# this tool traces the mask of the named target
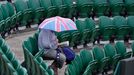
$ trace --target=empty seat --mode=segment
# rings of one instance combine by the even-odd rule
[[[116,16],[114,17],[113,18],[113,23],[117,28],[116,36],[117,38],[115,39],[121,40],[125,39],[129,37],[129,33],[130,27],[131,26],[127,25],[127,21],[124,17],[120,16]]]
[[[116,67],[117,63],[119,60],[121,56],[118,54],[117,53],[115,48],[113,48],[115,47],[110,44],[106,44],[104,47],[104,49],[106,57],[110,58],[109,59],[108,64],[108,66],[113,69]]]
[[[95,59],[97,62],[97,71],[101,72],[105,71],[103,70],[106,69],[108,64],[109,59],[106,57],[105,58],[105,54],[103,50],[104,49],[102,49],[97,46],[95,46],[92,51],[93,53],[93,55]]]
[[[94,4],[93,10],[96,15],[94,16],[102,16],[107,14],[108,13],[107,9],[108,11],[108,4],[107,0],[93,0]]]
[[[131,57],[132,53],[133,52],[127,52],[125,44],[122,42],[117,42],[115,45],[116,50],[117,54],[120,54],[121,58],[122,59]]]
[[[99,16],[99,22],[100,34],[101,40],[109,40],[113,38],[114,38],[116,30],[116,27],[113,23],[111,18],[110,20],[110,18],[105,16],[101,16],[100,18]]]
[[[124,6],[123,0],[109,0],[110,10],[110,11],[112,14],[112,16],[117,16],[123,14],[121,15],[125,15]]]
[[[134,37],[134,23],[133,19],[134,21],[134,16],[128,16],[127,21],[127,25],[130,26],[129,35],[130,33],[130,39],[132,39],[133,41]]]
[[[91,0],[77,0],[77,8],[79,15],[77,16],[82,17],[89,17],[87,16],[91,15],[92,10],[93,6],[93,1]]]
[[[29,8],[33,9],[32,10],[32,15],[33,13],[32,18],[34,23],[38,23],[38,25],[41,21],[41,19],[42,21],[45,15],[44,12],[45,11],[43,7],[40,6],[40,4],[39,0],[28,0],[28,3],[27,1]]]
[[[125,5],[126,9],[127,12],[129,16],[134,15],[134,0],[124,0]]]

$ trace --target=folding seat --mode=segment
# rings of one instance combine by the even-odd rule
[[[89,30],[86,26],[86,22],[81,20],[76,20],[75,22],[78,30],[80,34],[79,38],[80,36],[80,39],[77,39],[77,45],[81,45],[85,43],[85,39],[87,39],[87,36],[89,32]]]
[[[18,75],[28,75],[27,72],[27,70],[25,68],[21,67],[18,69],[17,68]]]
[[[67,17],[72,19],[73,17],[77,17],[77,13],[76,10],[77,12],[76,7],[76,2],[75,2],[72,0],[63,0],[63,4],[67,6],[67,10],[65,11],[67,11],[66,16],[67,14]]]
[[[33,9],[32,10],[32,15],[33,13],[32,18],[34,23],[38,23],[38,25],[41,21],[42,18],[42,21],[45,15],[44,12],[45,11],[43,7],[41,7],[39,0],[28,0],[28,3],[27,1],[29,8]]]
[[[4,31],[9,32],[11,26],[10,25],[11,21],[8,10],[7,9],[4,4],[1,4],[0,7],[1,12],[2,10],[3,18],[5,21]]]
[[[37,60],[41,63],[41,65],[44,71],[46,71],[46,73],[42,73],[45,75],[47,74],[50,75],[54,75],[54,73],[53,69],[49,68],[47,63],[42,59],[44,58],[39,57],[41,58]]]
[[[98,61],[94,60],[94,58],[91,51],[87,50],[83,49],[85,50],[81,50],[80,53],[80,55],[83,67],[83,70],[86,70],[83,72],[87,71],[87,73],[90,69],[91,71],[92,72],[96,72],[96,66],[97,62]],[[90,67],[90,68],[89,69],[89,67]]]
[[[134,56],[134,42],[132,42],[131,47],[133,55],[131,56]]]
[[[77,3],[77,10],[79,14],[79,17],[85,18],[83,17],[89,17],[89,14],[90,16],[92,11],[93,5],[93,1],[91,0],[78,0],[76,1]]]
[[[92,67],[88,66],[82,75],[92,75],[91,68]]]
[[[51,17],[56,16],[57,12],[56,14],[57,9],[56,11],[56,6],[53,6],[52,2],[50,1],[52,0],[40,0],[41,7],[44,7],[45,13],[43,14],[46,14],[46,18],[47,18]]]
[[[2,10],[0,8],[0,32],[3,37],[4,30],[5,32],[4,26],[5,28],[5,21],[3,17]]]
[[[108,11],[108,4],[107,0],[93,0],[94,6],[93,5],[93,10],[96,15],[94,16],[102,16],[108,13],[107,9]]]
[[[9,63],[7,63],[7,67],[9,68],[7,72],[6,71],[7,74],[5,75],[18,75],[18,74],[11,64]]]
[[[102,73],[102,71],[103,73],[106,68],[107,70],[107,67],[109,59],[108,57],[105,57],[105,53],[103,51],[103,49],[102,49],[97,46],[95,46],[92,51],[93,53],[93,55],[95,59],[97,62],[97,70]]]
[[[75,61],[75,60],[71,62],[71,63],[74,67],[75,65],[74,70],[76,74],[77,75],[81,74],[80,73],[79,68],[77,61]]]
[[[129,34],[130,26],[127,25],[127,21],[124,17],[120,16],[117,16],[113,17],[113,23],[116,27],[117,29],[116,38],[117,40],[121,40],[125,39],[129,37]]]
[[[117,26],[115,26],[110,18],[105,16],[101,16],[100,18],[99,16],[99,22],[100,34],[101,40],[108,41],[106,40],[110,40],[114,35],[115,37],[116,27]]]
[[[17,16],[15,11],[14,8],[13,4],[9,2],[6,2],[5,8],[6,7],[9,13],[9,15],[11,19],[10,18],[11,22],[11,29],[15,28],[17,21]]]
[[[78,64],[76,65],[80,65],[76,67],[77,71],[78,69],[79,75],[81,75],[84,69],[83,66],[81,58],[79,55],[76,55],[74,61],[71,63],[76,62]]]
[[[15,60],[15,56],[10,50],[9,52],[4,54],[7,56],[8,60],[12,61],[11,62]]]
[[[57,39],[58,37],[59,42],[69,41],[69,39],[70,35],[68,31],[65,31],[56,33],[57,35]]]
[[[31,41],[28,40],[24,41],[22,45],[24,53],[24,55],[26,66],[28,73],[29,74],[31,74],[32,70],[31,66],[32,67],[33,67],[32,60],[32,56],[34,56],[30,53],[32,52],[31,47],[32,47],[30,42]]]
[[[65,75],[77,75],[75,69],[76,69],[74,65],[73,64],[69,64],[68,66],[67,64],[67,67],[65,71]]]
[[[80,34],[78,30],[71,30],[73,31],[69,31],[70,35],[69,44],[71,47],[76,46],[76,44],[78,40],[76,40],[80,38],[80,36],[79,38]]]
[[[134,16],[128,16],[127,21],[127,25],[131,26],[130,27],[129,33],[130,35],[130,39],[132,39],[133,41],[134,37],[134,23],[133,19],[134,21]]]
[[[3,53],[5,54],[11,52],[9,47],[6,43],[2,38],[0,38],[1,48]]]
[[[66,12],[67,8],[68,7],[64,4],[62,0],[51,0],[53,6],[56,6],[57,11],[55,11],[55,14],[57,12],[57,15],[60,16],[65,17],[66,15],[67,10]]]
[[[86,40],[85,38],[86,43],[93,42],[96,35],[96,31],[95,24],[94,20],[90,19],[91,18],[87,18],[85,19],[86,25],[87,30],[88,28],[87,32],[88,32]]]
[[[16,13],[20,13],[17,15],[21,17],[20,18],[18,17],[19,20],[18,20],[20,24],[18,25],[21,26],[25,26],[29,24],[32,20],[32,15],[33,17],[32,13],[32,9],[30,8],[28,8],[28,6],[26,2],[27,1],[21,0],[15,0],[14,3],[16,11]]]
[[[108,66],[113,69],[115,68],[117,63],[119,60],[121,56],[120,55],[116,53],[116,51],[115,47],[110,44],[106,44],[104,47],[104,49],[106,57],[110,58],[109,59],[108,64]]]
[[[124,0],[125,5],[127,13],[127,14],[131,16],[132,15],[134,15],[134,0]]]
[[[123,0],[109,0],[109,3],[110,11],[112,14],[112,16],[118,16],[122,14],[123,12],[124,14],[122,15],[125,15],[124,9],[124,5]]]
[[[131,51],[127,52],[125,44],[122,42],[117,42],[115,45],[116,50],[117,54],[119,54],[121,57],[121,59],[127,58],[131,57],[132,53]]]

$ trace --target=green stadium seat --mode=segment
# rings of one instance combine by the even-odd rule
[[[134,57],[134,42],[132,42],[131,47],[133,55]]]
[[[106,44],[104,47],[104,49],[106,57],[110,58],[109,59],[108,66],[113,69],[115,69],[116,66],[118,61],[119,61],[119,60],[121,56],[120,55],[116,53],[116,51],[115,47],[110,44]]]
[[[130,28],[127,24],[127,21],[124,17],[120,16],[117,16],[113,17],[113,23],[116,27],[117,28],[116,39],[118,40],[122,40],[128,37],[126,36],[129,36],[129,32]]]
[[[77,2],[77,8],[79,15],[79,17],[85,18],[83,17],[89,17],[89,15],[91,15],[93,5],[93,1],[91,0],[79,0],[75,1]]]
[[[4,27],[5,29],[5,19],[4,21],[2,10],[0,8],[0,32],[2,37],[5,35],[3,34],[5,30]]]
[[[109,58],[104,55],[106,54],[102,51],[104,50],[102,49],[97,46],[95,46],[92,51],[93,53],[93,55],[95,59],[97,62],[97,70],[102,73],[102,71],[103,73],[106,68],[107,70],[107,66],[108,64]]]
[[[130,26],[130,30],[131,29],[129,33],[130,35],[130,39],[132,39],[133,41],[134,37],[134,20],[133,22],[134,16],[128,16],[127,21],[127,25]]]
[[[70,35],[68,31],[63,31],[65,32],[60,32],[56,33],[57,35],[57,39],[58,37],[59,42],[69,41],[70,37]]]
[[[8,2],[7,1],[5,7],[6,7],[9,13],[9,15],[11,19],[10,18],[11,22],[11,29],[14,29],[16,26],[17,20],[17,16],[15,11],[14,6],[12,3]]]
[[[28,25],[32,20],[32,15],[33,17],[32,13],[32,9],[28,7],[27,2],[23,0],[15,0],[14,3],[14,5],[16,9],[16,13],[20,13],[16,16],[18,16],[18,20],[20,25],[18,26],[27,26],[25,25],[29,26]]]
[[[101,40],[108,41],[106,40],[110,40],[114,35],[115,37],[116,27],[113,23],[111,18],[110,20],[110,18],[105,16],[101,16],[100,18],[99,16],[99,26],[100,30]]]
[[[11,21],[8,10],[3,3],[2,5],[1,3],[0,8],[0,9],[3,15],[3,20],[5,20],[5,22],[4,31],[9,32],[10,30],[11,25],[10,27],[10,25]]]
[[[56,7],[55,5],[54,7],[51,1],[52,0],[40,0],[41,7],[43,7],[45,11],[44,15],[45,14],[46,14],[46,18],[52,17],[56,15],[56,10],[57,12]]]
[[[131,51],[129,52],[127,52],[125,44],[122,42],[117,42],[115,45],[116,50],[117,54],[118,54],[122,57],[120,58],[123,59],[131,57],[132,53]]]
[[[65,71],[65,75],[77,75],[75,70],[75,68],[76,70],[75,65],[71,64],[69,64],[66,69]]]
[[[57,13],[56,15],[64,17],[66,16],[66,11],[67,13],[66,9],[67,11],[67,6],[64,4],[62,0],[51,0],[53,6],[56,6],[57,11],[54,12]]]
[[[90,70],[92,72],[96,72],[96,67],[97,61],[93,59],[95,58],[93,56],[91,52],[92,51],[86,50],[85,49],[80,51],[80,55],[82,62],[83,67],[82,67],[86,75],[89,71],[90,74]],[[84,74],[84,73],[83,72],[83,74]]]
[[[125,5],[127,13],[129,16],[132,15],[134,15],[134,0],[124,0]]]
[[[124,13],[125,16],[125,12],[123,11],[124,9],[124,5],[123,0],[109,0],[110,12],[111,10],[112,16],[118,16],[122,14],[120,13]]]
[[[71,47],[76,46],[77,42],[80,37],[79,38],[80,34],[78,30],[72,30],[74,31],[69,31],[70,35],[69,44]]]
[[[34,23],[38,23],[38,25],[41,21],[41,19],[42,21],[45,15],[44,13],[45,11],[43,7],[41,7],[39,0],[28,0],[28,3],[27,1],[29,8],[33,9],[32,10],[32,14],[33,14],[32,18]]]
[[[96,15],[94,16],[102,16],[108,13],[107,9],[108,11],[108,4],[107,0],[93,0],[94,6],[93,5],[93,10]]]
[[[85,39],[86,43],[93,42],[96,35],[96,34],[95,21],[89,18],[87,18],[85,19],[86,25],[87,30],[88,28],[87,32],[88,30],[87,38]]]
[[[80,34],[79,38],[80,37],[81,38],[77,40],[77,45],[80,45],[85,44],[85,39],[87,39],[87,36],[89,32],[89,30],[86,26],[86,22],[81,20],[76,20],[75,22],[78,30]]]
[[[73,0],[63,0],[63,4],[67,6],[67,11],[66,9],[67,13],[67,17],[72,19],[75,15],[76,18],[77,14],[76,10],[77,12],[76,8],[76,4],[77,3],[73,2]]]

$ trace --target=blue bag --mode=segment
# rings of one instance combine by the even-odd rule
[[[66,57],[66,62],[68,63],[72,61],[73,59],[74,61],[75,56],[75,52],[69,47],[68,46],[64,46],[63,48],[62,46],[62,49]]]

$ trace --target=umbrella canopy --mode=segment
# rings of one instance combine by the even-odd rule
[[[77,30],[76,24],[70,19],[66,18],[62,18],[62,17],[57,16],[55,17],[49,18],[44,20],[39,26],[40,29],[47,29],[52,30],[58,32],[66,31],[71,30]]]

